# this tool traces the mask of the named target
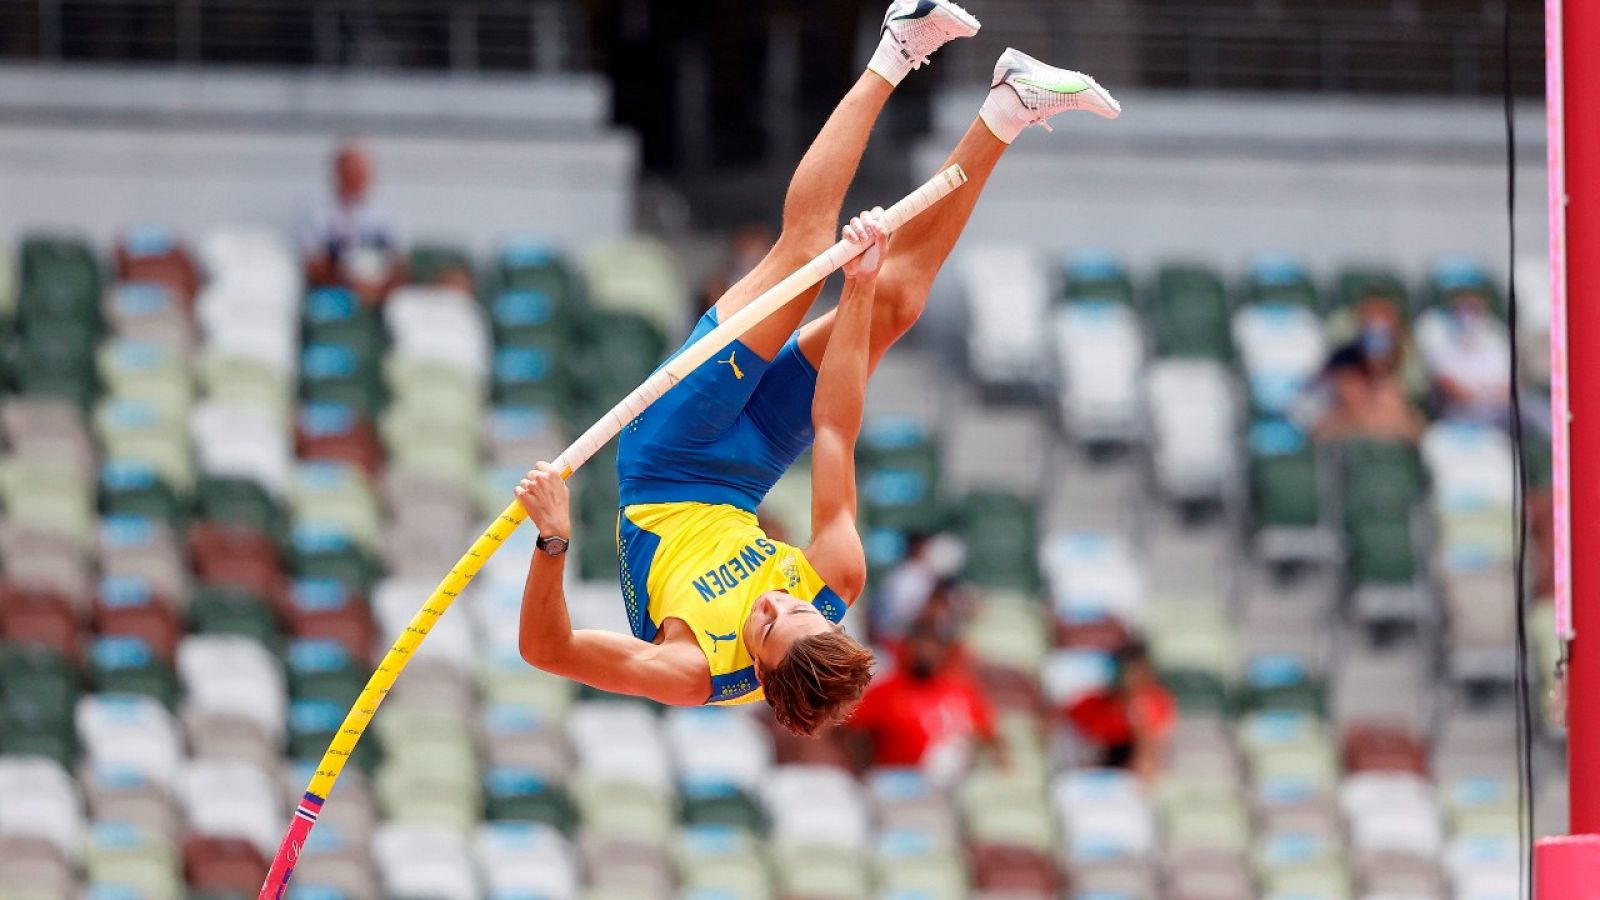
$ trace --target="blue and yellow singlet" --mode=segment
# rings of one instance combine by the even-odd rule
[[[848,605],[826,584],[799,548],[774,540],[761,529],[753,513],[730,505],[695,502],[638,503],[624,507],[619,514],[618,540],[622,593],[634,636],[652,642],[665,619],[677,618],[691,629],[707,659],[711,675],[710,704],[747,703],[762,697],[752,658],[742,638],[743,627],[758,597],[771,590],[780,590],[816,606],[825,617],[836,623],[843,618]]]

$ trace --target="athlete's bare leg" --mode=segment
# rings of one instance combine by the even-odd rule
[[[961,235],[989,177],[1009,145],[999,140],[981,120],[976,120],[940,169],[958,163],[967,174],[967,183],[926,212],[910,221],[894,235],[877,284],[869,351],[869,364],[874,370],[888,348],[914,325],[923,312],[935,277]],[[834,313],[830,312],[801,329],[800,350],[813,365],[819,365],[832,332]]]
[[[894,235],[877,286],[869,354],[874,369],[890,346],[913,326],[924,310],[934,279],[958,240],[997,162],[1021,130],[1066,110],[1083,110],[1114,119],[1121,107],[1087,75],[1047,66],[1010,48],[1001,57],[995,71],[995,84],[981,111],[944,165],[960,164],[968,176],[968,183],[910,222]],[[812,365],[821,365],[835,319],[831,312],[802,328],[799,346]]]
[[[734,285],[715,303],[719,320],[724,321],[767,289],[803,266],[835,241],[842,202],[855,174],[871,130],[893,88],[885,79],[868,70],[864,72],[827,120],[796,168],[785,197],[782,233],[773,247],[755,268]],[[802,294],[747,332],[741,340],[755,352],[769,361],[799,325],[820,290],[820,286]]]
[[[718,318],[724,321],[835,242],[843,199],[853,179],[872,128],[894,86],[948,41],[977,34],[980,23],[951,0],[890,0],[879,37],[879,44],[867,68],[835,109],[799,163],[785,196],[782,234],[764,259],[716,302]],[[743,342],[764,359],[772,359],[798,326],[820,291],[820,287],[804,292],[744,335]]]

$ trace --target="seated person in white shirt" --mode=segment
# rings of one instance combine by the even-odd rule
[[[1509,369],[1510,347],[1506,326],[1491,314],[1486,296],[1476,291],[1462,291],[1452,296],[1446,305],[1425,315],[1417,326],[1418,344],[1441,416],[1446,419],[1503,425],[1508,419],[1511,386]]]

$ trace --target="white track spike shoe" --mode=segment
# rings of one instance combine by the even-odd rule
[[[1074,110],[1084,110],[1108,119],[1116,119],[1121,113],[1121,105],[1090,76],[1074,71],[1049,66],[1013,48],[1008,48],[997,61],[990,93],[981,114],[997,136],[1009,144],[1025,126],[1037,124],[1051,131],[1047,119],[1059,113]]]
[[[908,72],[926,64],[933,53],[949,41],[975,35],[981,26],[978,20],[951,0],[892,0],[885,15],[880,34],[880,43],[868,67],[896,86]]]

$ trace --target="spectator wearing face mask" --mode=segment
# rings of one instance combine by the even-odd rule
[[[1399,302],[1388,295],[1374,292],[1367,294],[1349,308],[1334,315],[1328,324],[1328,336],[1333,346],[1356,345],[1373,372],[1397,378],[1405,395],[1414,402],[1421,402],[1427,394],[1427,378]]]
[[[1441,309],[1430,311],[1418,324],[1418,345],[1430,379],[1430,386],[1441,417],[1451,420],[1503,425],[1508,421],[1510,400],[1509,337],[1506,326],[1492,315],[1487,298],[1479,291],[1464,290],[1456,292]]]
[[[895,669],[872,684],[846,726],[865,735],[870,741],[875,766],[924,766],[944,775],[958,774],[976,747],[997,748],[993,708],[964,660],[958,645],[942,636],[933,622],[921,621],[912,628],[902,646]]]

